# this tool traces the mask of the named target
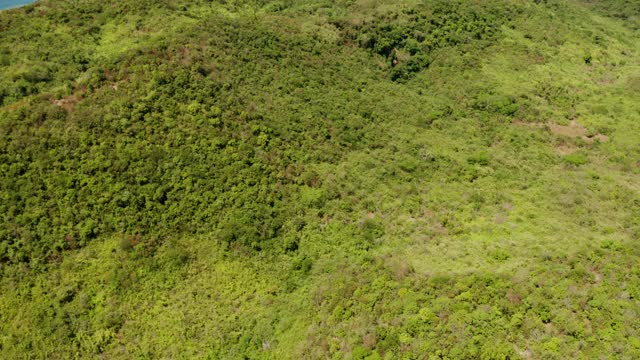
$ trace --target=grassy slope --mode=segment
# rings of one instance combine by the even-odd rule
[[[495,17],[476,9],[498,32],[488,39],[435,46],[427,54],[431,65],[394,82],[393,76],[407,61],[392,69],[388,58],[367,47],[364,39],[385,23],[412,24],[403,8],[430,15],[444,3],[406,1],[383,5],[373,1],[352,3],[290,2],[262,5],[153,2],[77,9],[61,1],[44,1],[34,6],[1,14],[3,103],[0,116],[3,176],[2,277],[0,300],[0,351],[4,357],[110,357],[313,358],[553,358],[638,358],[639,232],[638,130],[640,65],[637,32],[596,3],[493,1],[487,8],[497,10]],[[605,133],[611,140],[603,143],[555,135],[549,128],[512,124],[513,120],[567,124],[574,118],[591,133]],[[75,99],[68,112],[52,103],[54,99]],[[47,55],[35,44],[59,42]],[[463,14],[474,5],[463,3],[456,13]],[[68,11],[71,23],[58,19]]]

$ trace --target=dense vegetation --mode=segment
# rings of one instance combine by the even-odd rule
[[[309,1],[41,0],[27,7],[0,12],[0,358],[107,358],[440,359],[591,358],[634,359],[640,357],[640,107],[640,7],[629,0],[493,0]]]

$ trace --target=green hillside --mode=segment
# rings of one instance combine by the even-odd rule
[[[0,359],[639,359],[640,351],[640,3],[633,0],[280,0],[119,0],[39,0],[33,5],[0,12]]]

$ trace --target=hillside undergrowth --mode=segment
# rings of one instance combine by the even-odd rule
[[[490,359],[637,358],[640,354],[638,323],[640,207],[640,66],[637,12],[628,1],[404,1],[123,1],[115,2],[42,0],[27,7],[0,12],[0,353],[2,358],[177,358]]]

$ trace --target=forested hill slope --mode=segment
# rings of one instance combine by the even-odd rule
[[[41,0],[30,6],[0,12],[0,358],[423,359],[560,359],[573,358],[634,359],[640,356],[640,25],[638,2],[626,0],[344,1],[315,0],[155,1]]]

